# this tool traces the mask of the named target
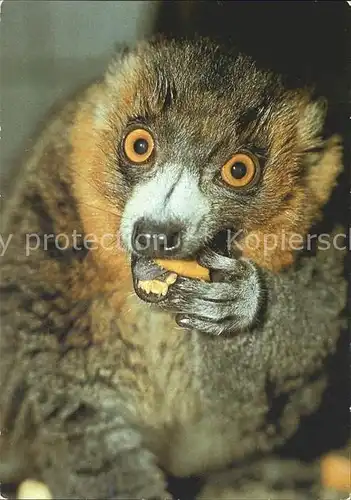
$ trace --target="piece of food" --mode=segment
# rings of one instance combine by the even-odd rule
[[[18,489],[17,494],[17,500],[51,500],[52,498],[49,490],[44,483],[38,481],[27,479],[21,483]]]
[[[325,487],[342,491],[349,492],[351,489],[351,463],[349,459],[345,457],[334,454],[329,454],[322,459],[321,464],[321,470],[322,482]]]
[[[197,279],[201,280],[210,281],[210,277],[209,270],[196,262],[197,261],[181,260],[157,259],[154,261],[160,266],[167,270],[171,271],[181,276]]]

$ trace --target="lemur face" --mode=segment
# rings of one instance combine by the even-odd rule
[[[241,238],[255,231],[297,230],[309,220],[305,205],[313,206],[314,192],[307,179],[311,164],[318,160],[316,151],[321,145],[320,133],[324,112],[319,102],[311,102],[308,91],[286,91],[278,76],[258,70],[248,57],[228,52],[208,42],[164,42],[144,43],[115,60],[107,73],[104,85],[104,97],[96,108],[95,127],[102,132],[100,146],[106,158],[106,191],[111,200],[116,195],[116,206],[121,214],[120,227],[122,243],[128,252],[153,257],[191,258],[220,232],[229,229]]]

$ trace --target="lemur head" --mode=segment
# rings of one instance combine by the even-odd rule
[[[127,252],[154,257],[191,258],[220,232],[229,228],[244,242],[249,235],[256,234],[259,241],[265,233],[305,233],[328,198],[340,168],[340,147],[337,141],[325,141],[321,135],[325,112],[324,101],[313,101],[309,89],[287,90],[278,76],[258,69],[250,58],[218,46],[206,40],[177,42],[176,41],[143,42],[135,48],[118,55],[111,65],[93,100],[93,114],[89,122],[95,151],[88,170],[111,212],[118,214],[114,231],[120,229],[122,243]],[[252,250],[243,243],[242,252],[264,266],[277,267],[276,262],[288,264],[290,253],[266,255],[263,262],[259,245]]]

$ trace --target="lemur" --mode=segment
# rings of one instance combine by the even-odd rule
[[[318,408],[326,383],[324,367],[338,340],[345,302],[344,255],[332,246],[310,253],[283,243],[288,235],[304,239],[329,198],[343,164],[340,138],[321,135],[327,106],[308,89],[288,89],[280,76],[261,69],[249,57],[205,39],[176,41],[157,39],[118,52],[103,77],[72,97],[47,123],[26,161],[3,214],[1,282],[1,457],[0,476],[3,483],[31,477],[45,482],[54,498],[169,498],[165,476],[209,475],[234,463],[237,469],[256,457],[266,456],[295,433],[301,417]],[[168,274],[156,261],[192,260],[209,270],[209,281]],[[140,282],[157,279],[168,284],[161,295],[141,287]],[[273,234],[275,246],[266,244]]]

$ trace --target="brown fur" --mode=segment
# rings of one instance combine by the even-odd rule
[[[322,157],[308,175],[306,185],[297,184],[293,189],[291,197],[280,214],[271,217],[263,227],[252,231],[246,236],[246,240],[253,239],[255,245],[245,244],[245,238],[241,245],[243,255],[251,259],[259,265],[274,271],[278,271],[292,264],[297,253],[288,242],[290,237],[300,236],[303,243],[306,234],[311,227],[321,216],[321,210],[330,197],[332,189],[336,184],[336,179],[342,168],[342,150],[339,138],[335,136],[328,141],[327,147]],[[276,238],[276,246],[270,250],[265,249],[265,237],[268,233]],[[284,184],[274,183],[281,192]],[[301,246],[297,238],[295,245]]]
[[[118,248],[118,231],[122,208],[117,199],[107,198],[104,192],[105,176],[105,157],[106,145],[101,144],[101,137],[96,129],[93,116],[93,109],[89,101],[101,96],[101,89],[97,86],[92,88],[87,97],[87,103],[83,103],[76,114],[70,140],[72,145],[71,162],[72,187],[74,195],[78,202],[78,208],[85,234],[93,234],[97,240],[98,248],[92,252],[92,257],[100,268],[99,272],[102,280],[106,281],[104,287],[115,286],[117,281],[121,287],[119,297],[126,295],[126,289],[131,292],[131,288],[129,264],[126,254]],[[105,234],[116,235],[109,238],[108,249],[104,249],[99,243]]]

